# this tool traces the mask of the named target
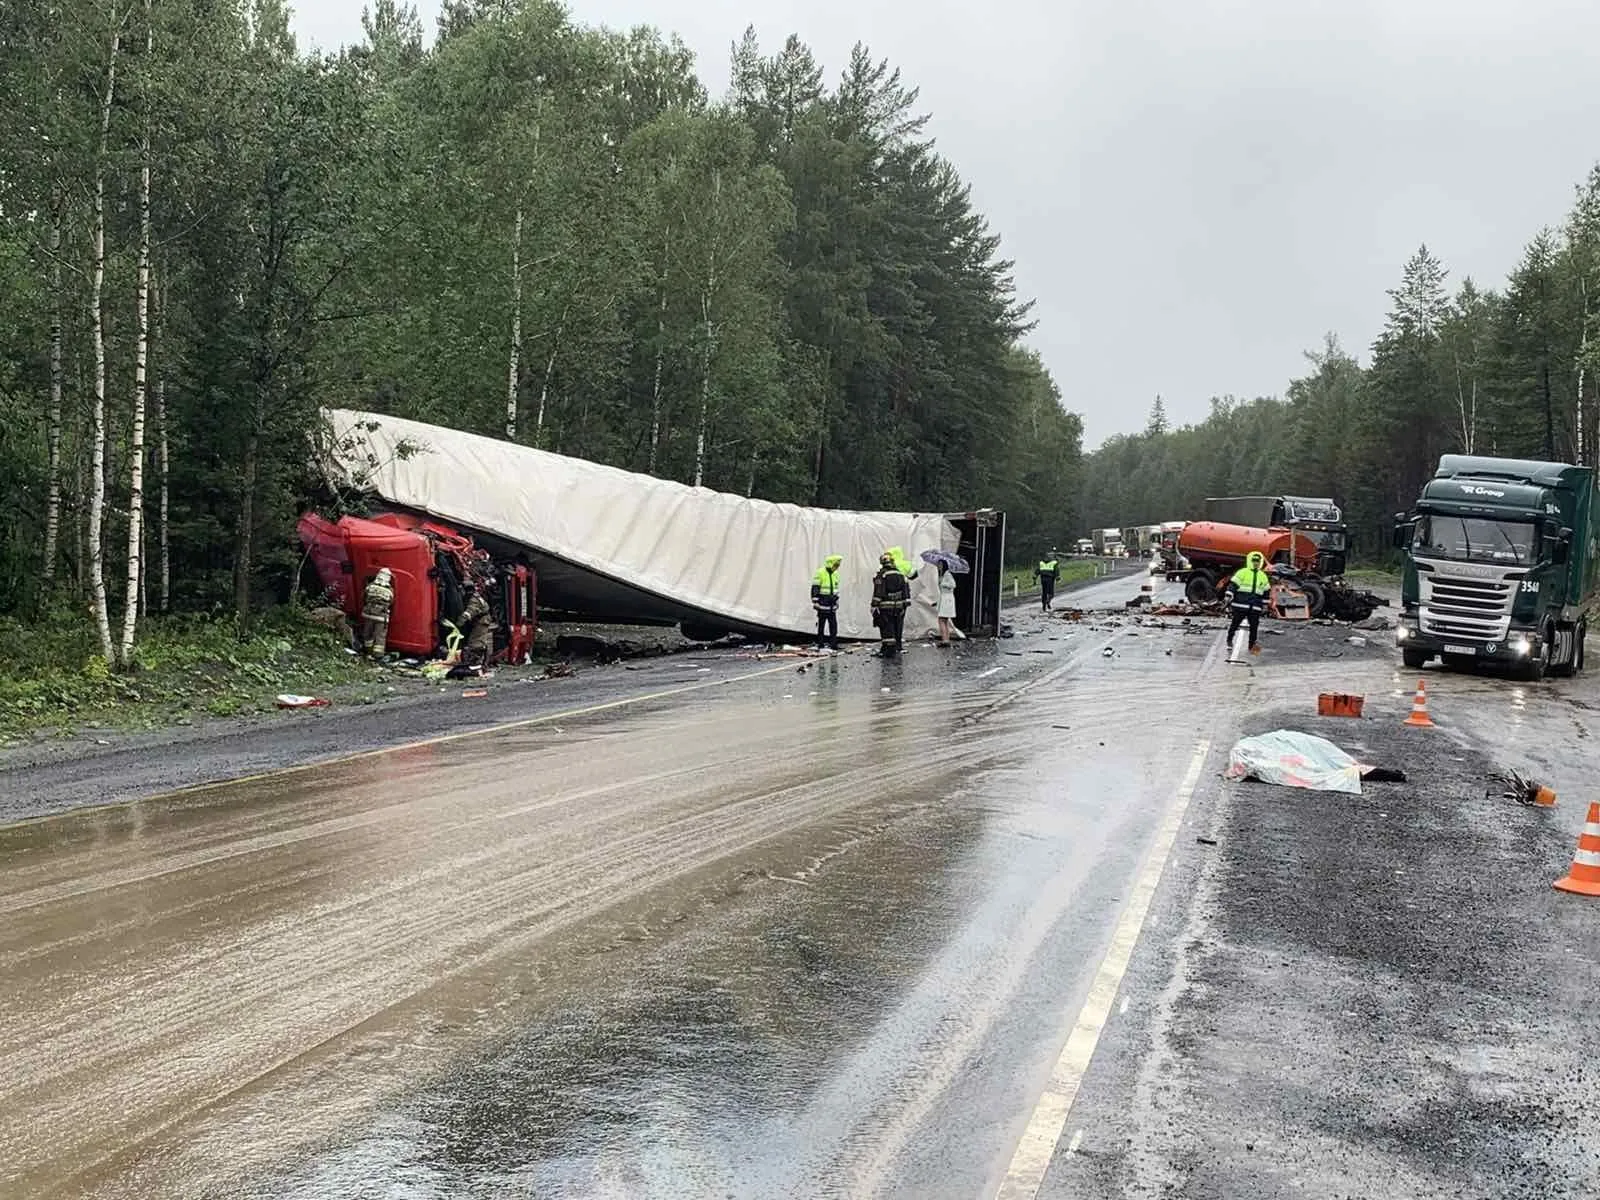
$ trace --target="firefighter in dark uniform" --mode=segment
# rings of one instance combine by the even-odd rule
[[[493,649],[493,639],[497,626],[482,583],[474,579],[471,596],[455,623],[465,637],[462,658],[463,665],[486,667]]]
[[[880,559],[880,568],[874,579],[871,606],[875,623],[880,633],[880,652],[883,657],[895,657],[903,647],[903,633],[905,617],[910,600],[910,585],[905,575],[899,568],[892,553],[884,553]]]
[[[382,658],[386,652],[386,637],[393,610],[394,593],[390,568],[380,568],[366,588],[363,597],[363,623],[362,638],[367,654],[375,658]]]

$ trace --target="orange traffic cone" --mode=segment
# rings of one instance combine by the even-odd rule
[[[1600,897],[1600,803],[1590,803],[1587,819],[1579,838],[1572,865],[1568,875],[1556,881],[1553,885],[1556,889],[1576,894]]]
[[[1421,727],[1434,727],[1434,723],[1428,713],[1425,680],[1419,680],[1412,711],[1403,724],[1408,726]]]

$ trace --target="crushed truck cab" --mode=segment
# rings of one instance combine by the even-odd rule
[[[1423,489],[1412,514],[1398,517],[1394,543],[1405,552],[1402,585],[1402,613],[1396,633],[1404,664],[1413,670],[1438,657],[1448,666],[1508,665],[1529,679],[1571,675],[1583,667],[1584,641],[1596,583],[1595,479],[1592,468],[1555,463],[1446,454]]]

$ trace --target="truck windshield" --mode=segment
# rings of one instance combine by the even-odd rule
[[[1344,551],[1346,547],[1346,535],[1340,531],[1316,530],[1302,530],[1295,530],[1297,536],[1309,539],[1314,544],[1322,550],[1333,551]]]
[[[1468,518],[1433,516],[1419,520],[1416,536],[1417,549],[1424,555],[1451,559],[1523,564],[1533,561],[1536,543],[1536,528],[1531,524]]]

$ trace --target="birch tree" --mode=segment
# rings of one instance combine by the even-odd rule
[[[155,44],[151,0],[144,0],[143,11],[145,27],[144,70],[141,91],[140,173],[138,195],[139,220],[136,306],[136,336],[132,427],[129,447],[130,469],[129,509],[123,625],[116,659],[124,669],[131,668],[144,579],[144,478],[148,364],[150,347],[152,140],[151,77]]]
[[[62,505],[61,468],[64,369],[63,282],[63,227],[65,208],[65,197],[58,183],[51,190],[49,245],[50,303],[49,355],[50,363],[49,400],[46,415],[46,430],[48,462],[45,536],[42,571],[47,588],[54,584],[59,556],[60,525]]]
[[[93,171],[93,239],[90,300],[94,370],[92,415],[90,424],[91,456],[86,540],[92,612],[103,658],[110,665],[117,661],[110,624],[105,571],[103,530],[106,500],[107,402],[107,352],[105,334],[104,290],[106,269],[106,225],[105,198],[110,152],[110,133],[122,34],[122,20],[113,1],[110,11],[109,47],[105,61],[99,116],[99,136]]]

